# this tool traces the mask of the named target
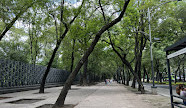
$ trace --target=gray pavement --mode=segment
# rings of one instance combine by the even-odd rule
[[[105,86],[101,86],[98,90],[88,97],[83,101],[76,106],[75,108],[163,108],[167,107],[168,108],[169,106],[168,102],[167,101],[167,105],[164,105],[161,107],[162,104],[159,104],[158,106],[154,104],[152,104],[154,100],[148,100],[153,98],[151,96],[150,94],[144,94],[144,96],[140,94],[137,94],[140,92],[132,92],[130,91],[130,87],[127,87],[120,84],[118,84],[112,83],[114,84],[109,84]],[[159,100],[158,97],[157,99]],[[148,98],[149,97],[151,98]]]
[[[170,94],[169,85],[163,84],[155,84],[155,85],[157,88],[157,94],[160,95],[168,97],[170,100]],[[143,83],[145,90],[151,92],[151,89],[152,83]],[[176,86],[174,85],[172,85],[172,91],[173,95],[177,95],[178,97],[178,94],[176,92]],[[178,98],[173,98],[175,101],[182,102],[182,100]],[[138,83],[136,83],[136,87],[138,87]],[[130,85],[132,82],[131,80]]]
[[[140,94],[135,90],[121,84],[111,83],[107,85],[103,83],[99,83],[99,84],[91,86],[83,86],[85,87],[73,85],[71,90],[69,92],[66,99],[65,104],[71,104],[76,105],[75,108],[170,108],[170,105],[169,98],[162,96],[158,95],[146,94]],[[54,104],[60,92],[62,87],[55,87],[53,88],[47,88],[45,91],[47,92],[44,94],[37,94],[38,90],[33,90],[21,92],[13,93],[6,94],[0,95],[0,108],[35,108],[42,105],[47,104]],[[17,104],[9,103],[7,102],[19,100],[20,99],[44,99],[37,102],[32,103],[28,104]],[[1,97],[10,97],[12,98],[1,99]]]
[[[157,92],[158,94],[163,96],[170,97],[170,94],[169,85],[163,84],[155,84],[155,85],[157,88]],[[151,89],[152,83],[143,83],[145,90],[151,92]],[[172,85],[172,90],[174,95],[178,95],[176,93],[176,86],[174,85]],[[138,87],[138,83],[136,81],[136,89]],[[132,85],[132,81],[131,80],[129,84]]]
[[[165,96],[170,97],[170,94],[169,85],[161,84],[155,84],[155,85],[157,88],[157,92],[160,96],[161,95]],[[151,88],[152,84],[150,83],[143,83],[145,88],[146,89],[144,90],[151,91]],[[174,95],[178,95],[176,93],[176,86],[172,85],[172,90]]]
[[[63,87],[55,87],[53,88],[49,88],[45,89],[45,92],[47,93],[42,94],[38,94],[38,90],[34,90],[19,92],[6,94],[0,95],[0,97],[12,97],[10,98],[0,100],[0,108],[35,108],[42,105],[47,104],[54,104],[57,99],[62,88]],[[88,96],[95,92],[98,88],[97,86],[93,87],[94,86],[86,87],[72,86],[72,88],[69,92],[66,99],[65,104],[72,104],[76,105]],[[34,103],[26,104],[17,104],[7,103],[9,102],[18,100],[21,99],[45,99]]]

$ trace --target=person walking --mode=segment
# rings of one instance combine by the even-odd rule
[[[176,92],[179,96],[180,94],[180,97],[186,98],[186,87],[185,89],[183,84],[179,84],[177,88],[176,86]],[[183,102],[185,106],[186,104],[186,99],[183,99]]]

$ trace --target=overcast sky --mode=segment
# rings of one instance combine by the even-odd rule
[[[67,1],[73,4],[77,2],[79,0],[64,0]]]

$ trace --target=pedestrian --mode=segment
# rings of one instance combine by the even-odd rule
[[[179,96],[180,94],[180,97],[186,98],[186,87],[185,89],[183,84],[179,84],[176,88],[176,92]],[[184,105],[186,105],[186,100],[183,100]]]
[[[107,79],[105,79],[105,83],[107,86]]]

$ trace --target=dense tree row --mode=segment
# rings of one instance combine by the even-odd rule
[[[0,0],[0,55],[1,59],[9,59],[19,61],[47,66],[47,70],[46,70],[41,83],[40,93],[44,93],[44,87],[46,78],[51,67],[53,67],[67,70],[72,73],[67,80],[65,85],[54,107],[58,107],[64,104],[64,101],[73,80],[78,73],[82,76],[81,83],[83,85],[102,79],[103,80],[107,78],[114,78],[118,80],[122,80],[122,83],[129,85],[129,80],[133,79],[132,87],[135,87],[135,82],[137,81],[139,85],[138,89],[144,94],[144,88],[142,83],[142,79],[147,79],[148,83],[151,78],[150,54],[149,41],[148,15],[147,11],[149,7],[151,11],[151,20],[152,38],[160,38],[161,42],[156,42],[153,40],[154,67],[156,80],[161,82],[163,77],[167,75],[166,71],[165,56],[163,49],[181,38],[185,37],[186,27],[186,9],[186,2],[154,0],[149,1],[147,0],[85,0],[77,1],[53,0],[23,0]],[[172,69],[175,70],[175,82],[177,81],[176,76],[178,74],[181,82],[181,76],[184,76],[184,64],[185,57],[180,56],[172,61]]]

